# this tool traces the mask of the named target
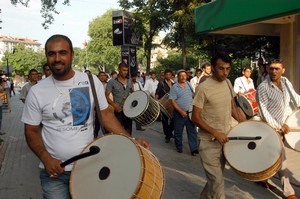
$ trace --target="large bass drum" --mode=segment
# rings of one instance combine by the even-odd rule
[[[127,97],[123,106],[123,110],[125,115],[129,118],[133,119],[134,121],[138,123],[142,126],[145,126],[155,122],[158,117],[160,112],[160,108],[159,104],[155,99],[150,96],[150,94],[144,91],[135,91]]]
[[[167,92],[162,98],[158,100],[159,104],[160,104],[161,112],[166,115],[169,119],[172,119],[173,117],[173,113],[174,109],[172,105],[169,101],[169,95]]]
[[[287,119],[285,123],[291,128],[291,132],[288,132],[290,133],[284,135],[286,141],[289,146],[293,149],[300,152],[300,110],[296,110],[298,111],[293,112]]]
[[[82,153],[89,151],[89,146],[98,146],[101,151],[97,154],[77,161],[74,165],[70,179],[70,192],[73,199],[82,199],[86,198],[91,199],[96,199],[100,198],[109,199],[127,199],[131,198],[144,199],[157,199],[162,197],[164,186],[164,174],[157,158],[148,150],[140,146],[132,139],[125,136],[110,134],[99,138],[85,148]]]
[[[224,154],[227,161],[231,167],[237,174],[246,179],[252,181],[262,181],[268,179],[274,175],[279,169],[281,165],[282,157],[282,142],[280,137],[272,127],[267,124],[263,122],[257,121],[247,121],[240,123],[236,126],[229,132],[228,137],[260,137],[260,139],[248,140],[231,140],[224,145]]]

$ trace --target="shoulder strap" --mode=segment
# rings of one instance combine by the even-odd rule
[[[94,77],[90,74],[88,74],[88,77],[90,82],[91,88],[93,94],[94,102],[95,100],[96,113],[98,117],[100,126],[103,133],[105,132],[104,128],[103,127],[103,121],[101,115],[100,108],[97,95],[96,93],[95,86],[93,78]],[[93,136],[96,138],[98,135],[98,134]]]

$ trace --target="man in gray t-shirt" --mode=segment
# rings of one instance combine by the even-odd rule
[[[132,132],[132,120],[124,115],[123,108],[124,103],[126,99],[133,90],[131,81],[127,78],[128,72],[128,65],[124,63],[120,63],[118,68],[119,72],[117,77],[112,79],[107,83],[106,90],[105,95],[106,93],[106,98],[108,102],[114,109],[115,116],[117,117],[119,121],[131,136]],[[109,98],[111,92],[113,96],[113,100]]]

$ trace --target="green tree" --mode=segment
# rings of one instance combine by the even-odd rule
[[[8,64],[12,66],[13,66],[14,70],[13,75],[17,73],[21,75],[28,74],[29,70],[34,68],[38,70],[38,71],[42,71],[42,66],[46,61],[45,56],[43,51],[38,52],[34,52],[31,48],[27,48],[22,44],[17,44],[14,48],[14,52],[5,52],[5,56],[2,59],[2,66],[5,66],[7,62],[7,58],[8,60]]]
[[[113,36],[112,27],[112,8],[99,17],[95,18],[89,25],[88,35],[89,35],[91,39],[88,43],[84,50],[87,54],[87,62],[90,67],[98,70],[102,70],[108,72],[115,70],[117,66],[121,59],[121,51],[119,47],[115,47],[112,40]]]
[[[163,70],[167,69],[176,70],[183,69],[183,64],[182,66],[183,60],[182,56],[180,52],[176,52],[172,51],[168,54],[168,57],[163,59],[162,58],[158,58],[159,65],[155,68],[155,71],[158,72],[159,70]],[[198,61],[195,57],[187,55],[187,63],[190,67],[191,68],[196,68],[198,65]]]
[[[169,5],[170,5],[171,14],[170,17],[171,21],[173,22],[170,28],[171,31],[167,34],[163,44],[165,44],[172,48],[177,48],[181,50],[182,57],[182,61],[183,68],[187,68],[187,56],[189,49],[193,50],[193,46],[198,43],[196,37],[200,36],[195,33],[194,14],[194,8],[200,6],[202,3],[202,1],[194,0],[171,0]]]
[[[132,11],[134,19],[137,21],[136,25],[134,28],[141,32],[143,36],[144,42],[144,54],[146,58],[146,73],[148,74],[150,70],[151,56],[151,50],[153,47],[152,42],[154,36],[158,35],[159,31],[168,29],[170,22],[169,17],[170,11],[169,2],[165,0],[142,0],[138,1],[136,0],[129,1],[131,0],[119,0],[119,4],[123,9]]]

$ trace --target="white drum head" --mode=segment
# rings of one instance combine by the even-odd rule
[[[279,137],[272,127],[271,127],[265,123],[257,121],[247,121],[240,123],[236,126],[229,132],[228,137],[240,136],[244,136],[251,137],[261,136],[261,139],[257,140],[231,140],[224,145],[224,154],[229,164],[235,169],[241,172],[248,173],[255,173],[262,172],[267,169],[271,167],[279,159],[281,152],[282,148],[281,141]]]
[[[300,111],[296,111],[290,116],[288,118],[286,122],[287,125],[291,128],[291,132],[288,132],[290,133],[284,135],[286,140],[286,141],[291,148],[297,151],[300,151],[300,127]]]
[[[249,116],[253,116],[254,114],[254,110],[253,110],[251,102],[245,97],[242,95],[240,95],[238,101],[240,106],[243,110],[245,113],[246,114]]]
[[[135,91],[127,97],[123,106],[123,110],[125,115],[129,118],[134,118],[138,116],[144,112],[147,108],[149,104],[149,97],[150,97],[146,92],[142,91]]]
[[[70,181],[70,191],[73,199],[80,199],[84,198],[93,199],[103,198],[108,199],[125,199],[131,198],[134,193],[141,178],[142,170],[142,160],[136,145],[132,140],[124,136],[116,135],[107,135],[96,140],[86,147],[83,152],[88,152],[90,146],[97,146],[100,148],[100,152],[96,155],[79,160],[76,162],[72,171]]]

